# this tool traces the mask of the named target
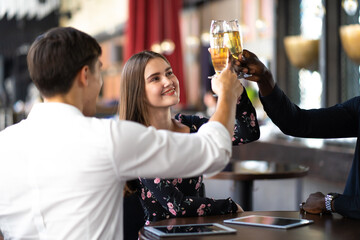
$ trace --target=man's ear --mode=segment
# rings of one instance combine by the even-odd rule
[[[88,86],[89,82],[87,81],[89,81],[88,76],[89,78],[89,72],[90,70],[88,66],[86,65],[82,67],[78,74],[79,79],[79,83],[83,86],[85,87]]]

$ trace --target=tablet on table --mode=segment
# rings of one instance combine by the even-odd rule
[[[162,237],[185,236],[207,235],[220,234],[229,234],[234,233],[237,231],[236,230],[217,223],[207,223],[205,224],[192,224],[176,225],[154,226],[145,226],[144,229],[149,232],[157,236]]]
[[[249,215],[251,216],[247,216],[236,218],[224,220],[225,223],[230,223],[234,224],[247,225],[255,226],[268,227],[283,229],[286,229],[301,226],[308,224],[313,223],[313,220],[302,219],[290,218],[279,217],[269,216],[253,215]]]

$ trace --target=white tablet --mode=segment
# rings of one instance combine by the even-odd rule
[[[217,223],[207,223],[205,224],[192,224],[176,225],[154,226],[145,226],[144,229],[149,232],[159,237],[164,237],[185,236],[193,236],[204,235],[223,234],[227,234],[236,233],[236,230]]]
[[[250,215],[250,216],[241,217],[237,218],[224,220],[225,223],[239,224],[246,225],[256,226],[267,227],[283,229],[286,229],[300,226],[308,224],[313,223],[313,220],[302,219],[290,218],[279,217],[267,216],[254,215]]]

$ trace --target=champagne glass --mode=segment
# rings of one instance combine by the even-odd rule
[[[225,35],[228,27],[227,26],[227,22],[224,20],[212,20],[210,28],[210,51],[212,62],[214,68],[216,73],[214,76],[217,74],[221,73],[221,71],[227,67],[228,62],[229,52],[227,47]]]
[[[227,46],[231,54],[234,59],[238,60],[239,54],[243,53],[243,43],[242,39],[241,28],[239,23],[237,19],[229,21],[228,20],[226,27],[227,28],[225,36]],[[244,73],[240,73],[237,78],[245,78],[251,76],[251,75]]]

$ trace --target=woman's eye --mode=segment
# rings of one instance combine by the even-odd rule
[[[174,72],[170,71],[168,73],[167,71],[167,76],[170,76],[174,74],[172,73]]]
[[[150,80],[152,81],[157,81],[161,78],[157,77],[155,77]]]

